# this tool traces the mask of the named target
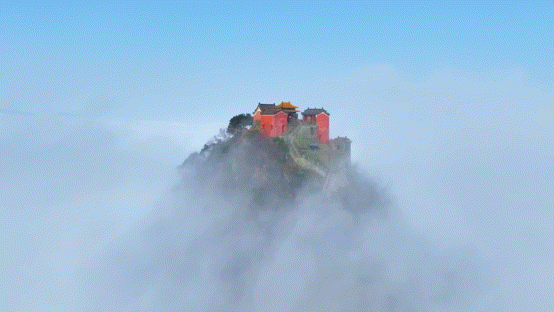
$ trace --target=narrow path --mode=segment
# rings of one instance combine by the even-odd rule
[[[285,138],[286,141],[289,147],[289,153],[295,162],[300,166],[307,169],[311,170],[325,178],[327,172],[314,163],[308,160],[304,157],[301,154],[298,150],[294,141],[296,136],[299,131],[300,127],[297,127],[291,131]]]

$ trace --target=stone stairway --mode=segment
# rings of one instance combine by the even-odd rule
[[[286,143],[289,147],[289,153],[295,162],[300,166],[306,169],[311,170],[324,177],[326,176],[326,171],[317,165],[313,162],[307,159],[299,152],[297,147],[295,143],[295,139],[301,127],[296,127],[290,132],[288,134],[285,138]]]

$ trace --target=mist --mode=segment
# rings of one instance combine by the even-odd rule
[[[235,138],[224,138],[211,149],[191,156],[181,168],[182,180],[158,206],[144,224],[128,233],[114,246],[84,275],[91,284],[83,293],[93,295],[87,299],[93,310],[149,311],[154,310],[244,311],[286,311],[357,310],[390,311],[425,310],[441,308],[467,310],[484,289],[486,278],[486,265],[473,248],[439,249],[434,247],[408,227],[390,201],[389,194],[354,168],[349,183],[356,192],[348,192],[348,204],[328,197],[308,180],[301,183],[289,181],[279,173],[279,166],[268,162],[270,150]],[[217,151],[221,144],[224,155]],[[264,168],[261,174],[256,172],[258,168]]]
[[[0,179],[2,296],[2,311],[118,310],[123,311],[211,310],[278,311],[330,310],[335,311],[458,311],[553,310],[554,214],[554,156],[552,152],[552,94],[528,87],[524,78],[512,75],[499,82],[487,83],[479,76],[439,73],[419,82],[407,82],[387,66],[362,70],[333,83],[333,90],[351,91],[351,103],[369,102],[372,123],[339,111],[332,116],[332,136],[347,134],[353,141],[354,172],[367,191],[356,194],[363,205],[353,210],[344,209],[341,203],[313,191],[308,181],[298,187],[294,198],[282,204],[278,195],[253,202],[255,185],[246,183],[251,175],[246,149],[236,148],[233,155],[207,167],[199,163],[179,168],[190,153],[198,152],[223,125],[187,125],[170,122],[134,121],[64,116],[47,117],[0,113]],[[381,83],[368,90],[361,77],[376,77]],[[405,110],[408,99],[423,105]],[[269,151],[259,150],[259,158]],[[361,125],[353,130],[346,125]]]

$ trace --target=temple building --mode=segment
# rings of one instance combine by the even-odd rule
[[[309,108],[302,112],[303,118],[303,122],[307,123],[308,122],[315,123],[317,126],[317,137],[320,142],[325,143],[329,143],[329,113],[325,109],[321,108]]]
[[[277,137],[287,133],[287,125],[292,121],[298,119],[297,115],[298,109],[297,111],[298,106],[293,105],[289,102],[283,102],[279,105],[271,104],[263,104],[259,103],[253,114],[253,121],[256,122],[256,121],[260,122],[260,130],[261,134],[267,137]]]
[[[298,107],[288,102],[282,102],[278,105],[272,104],[265,104],[259,103],[253,113],[253,119],[254,123],[258,122],[260,126],[260,133],[267,137],[278,137],[286,134],[290,122],[298,122]],[[329,143],[329,114],[324,108],[307,108],[302,114],[303,117],[301,121],[302,124],[315,124],[311,129],[313,133],[321,143]]]
[[[285,143],[289,147],[288,154],[299,166],[312,171],[322,176],[328,176],[329,183],[326,182],[326,188],[332,191],[343,186],[345,179],[344,172],[350,165],[350,155],[351,141],[345,137],[339,137],[329,140],[329,112],[322,108],[307,108],[302,113],[302,118],[298,120],[298,106],[293,105],[289,102],[282,102],[278,105],[258,103],[252,117],[253,121],[252,127],[262,135],[266,137],[282,137]]]

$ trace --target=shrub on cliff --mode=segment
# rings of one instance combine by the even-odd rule
[[[253,119],[251,115],[249,114],[240,114],[235,116],[230,119],[229,124],[227,128],[227,132],[231,134],[234,134],[238,132],[247,126],[251,126],[253,123]]]

